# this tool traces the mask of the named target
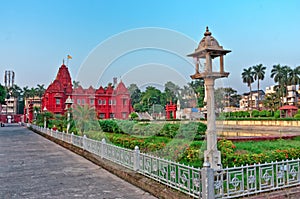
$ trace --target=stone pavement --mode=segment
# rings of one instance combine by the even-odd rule
[[[154,199],[155,197],[117,177],[107,171],[85,159],[54,143],[30,131],[24,127],[16,126],[12,126],[0,127],[0,198],[87,198],[110,199]]]

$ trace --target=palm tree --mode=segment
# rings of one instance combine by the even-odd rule
[[[259,93],[260,95],[260,90],[259,92],[260,86],[259,81],[264,79],[264,78],[266,67],[261,64],[257,64],[259,65],[253,66],[254,72],[254,79],[257,80],[258,83],[257,84],[258,100],[258,102],[257,105],[259,109],[260,98]]]
[[[254,75],[254,70],[253,72],[252,67],[247,68],[249,69],[243,69],[242,75],[243,83],[247,83],[247,85],[250,89],[250,98],[252,101],[252,92],[251,85],[254,81],[253,77]],[[249,96],[248,99],[248,105],[247,109],[249,110]],[[252,108],[251,104],[250,105]]]
[[[45,91],[44,84],[40,85],[41,84],[37,84],[36,92],[37,96],[40,98],[40,102],[41,104],[41,99]]]
[[[300,67],[295,67],[297,68],[291,69],[287,72],[289,72],[288,77],[288,81],[289,85],[295,85],[299,84],[300,76],[299,78],[300,74]]]
[[[28,86],[24,86],[26,87],[23,87],[23,95],[25,101],[29,96],[30,94],[30,88],[29,90]]]
[[[279,92],[280,96],[280,98],[283,97],[283,91],[282,93],[283,87],[282,83],[281,85],[283,78],[284,80],[283,75],[283,70],[284,70],[282,66],[279,64],[275,65],[273,65],[273,67],[271,71],[271,76],[269,77],[274,78],[274,82],[277,83],[278,83]]]
[[[94,107],[91,107],[87,105],[82,105],[84,106],[77,105],[73,110],[73,117],[75,121],[77,127],[80,132],[82,136],[84,132],[84,131],[88,129],[89,127],[89,125],[93,125],[93,122],[96,121],[96,112]]]
[[[81,82],[77,81],[73,80],[72,84],[73,82],[73,89],[75,89],[79,87],[80,83]]]

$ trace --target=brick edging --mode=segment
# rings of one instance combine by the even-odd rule
[[[42,133],[35,129],[29,128],[32,131],[48,139],[81,156],[99,166],[100,166],[111,173],[138,187],[146,191],[159,198],[166,199],[190,199],[191,197],[185,194],[166,186],[156,181],[146,177],[138,173],[128,169],[115,163],[105,159],[105,160],[98,156],[71,144],[50,136]]]

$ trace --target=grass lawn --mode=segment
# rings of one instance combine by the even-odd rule
[[[285,140],[281,139],[269,141],[258,141],[238,142],[234,142],[237,151],[244,151],[248,153],[252,153],[256,154],[263,153],[265,152],[274,150],[279,149],[283,150],[293,148],[300,148],[300,136],[298,137],[293,138],[295,139]]]

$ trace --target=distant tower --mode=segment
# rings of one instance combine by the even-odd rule
[[[5,83],[5,87],[9,88],[13,86],[14,84],[15,75],[14,71],[5,71],[4,81]]]
[[[115,87],[117,84],[117,77],[113,77],[113,86]]]

